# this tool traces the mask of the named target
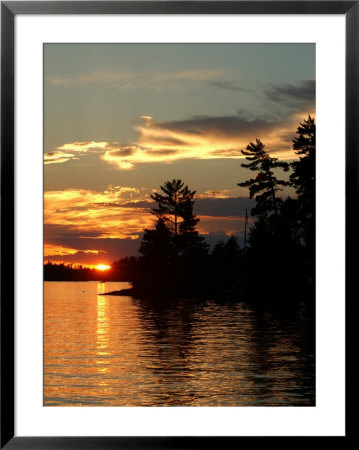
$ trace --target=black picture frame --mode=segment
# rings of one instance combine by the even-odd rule
[[[276,14],[336,14],[345,15],[346,22],[346,212],[346,289],[349,293],[354,285],[354,273],[356,265],[349,263],[355,254],[358,244],[357,222],[355,218],[358,204],[359,120],[359,1],[333,1],[116,1],[1,1],[1,182],[1,360],[1,434],[0,447],[8,449],[133,449],[186,449],[207,448],[211,446],[227,448],[240,445],[246,437],[60,437],[27,437],[14,435],[15,410],[14,403],[14,227],[14,114],[14,23],[16,15],[21,14]],[[348,326],[349,315],[346,311],[346,342],[350,341]],[[346,413],[346,439],[350,436],[349,418]],[[285,442],[292,439],[282,437],[281,441]],[[346,412],[348,412],[348,397],[346,397]]]

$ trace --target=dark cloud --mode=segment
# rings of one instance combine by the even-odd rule
[[[166,146],[176,145],[180,146],[185,145],[187,144],[182,140],[177,138],[156,136],[155,140],[156,142],[157,143]]]
[[[212,80],[207,82],[209,83],[208,84],[215,87],[224,89],[228,90],[246,92],[250,91],[249,89],[238,86],[239,81],[225,81],[217,80],[219,81]]]
[[[106,256],[106,252],[100,251],[98,254],[88,253],[84,251],[79,251],[74,254],[62,255],[48,255],[44,258],[45,260],[54,261],[61,261],[69,263],[76,261],[76,263],[90,264],[94,264],[94,259],[98,260],[98,258],[104,257]]]
[[[275,86],[265,92],[265,95],[271,100],[277,103],[288,106],[296,106],[301,105],[310,106],[314,106],[315,102],[316,86],[315,80],[306,80],[294,85],[287,85]]]
[[[176,130],[196,134],[202,134],[210,130],[219,132],[228,135],[233,135],[235,136],[242,132],[248,133],[255,130],[257,132],[259,129],[264,130],[270,130],[273,126],[274,123],[259,119],[253,120],[248,120],[244,117],[240,115],[235,116],[219,116],[215,117],[203,116],[196,116],[190,119],[184,120],[180,120],[169,122],[158,122],[155,124],[156,128],[162,128]]]
[[[141,239],[141,237],[134,239],[129,238],[125,239],[109,238],[97,238],[95,233],[85,233],[72,230],[65,226],[59,225],[45,225],[45,244],[60,246],[66,251],[66,248],[79,250],[75,255],[56,255],[46,256],[45,260],[86,262],[89,264],[96,263],[101,259],[109,263],[113,261],[126,256],[137,255]],[[86,253],[87,250],[98,251],[101,254]]]
[[[226,135],[236,136],[241,133],[249,134],[247,133],[270,131],[273,127],[274,123],[261,119],[250,120],[242,115],[237,115],[233,116],[219,116],[215,117],[203,116],[196,116],[190,119],[177,121],[165,122],[158,122],[153,124],[157,128],[161,128],[180,131],[195,134],[204,134],[209,131],[216,132]]]
[[[76,226],[72,227],[68,225],[45,224],[44,229],[44,233],[46,237],[46,243],[54,243],[59,244],[58,240],[64,238],[74,241],[80,239],[83,245],[86,238],[96,238],[106,233],[102,230],[96,231],[78,231]],[[74,247],[66,246],[70,248],[85,249],[97,249],[97,247],[89,248],[85,246],[79,247],[78,245]]]
[[[255,201],[251,199],[243,197],[239,197],[237,198],[208,198],[198,199],[195,204],[194,209],[195,213],[199,215],[213,216],[216,217],[235,216],[244,217],[247,208],[249,214],[250,209],[254,207]]]

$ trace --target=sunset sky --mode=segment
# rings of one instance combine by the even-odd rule
[[[250,141],[260,138],[272,156],[293,160],[292,140],[299,122],[315,111],[315,44],[46,44],[44,51],[44,209],[44,260],[87,265],[108,264],[127,255],[136,255],[143,229],[152,226],[154,218],[149,211],[153,205],[149,195],[168,179],[179,178],[198,194],[194,211],[200,219],[198,229],[211,244],[233,233],[242,240],[245,209],[253,206],[246,189],[240,188],[235,184],[249,178],[248,170],[241,168],[242,151]]]

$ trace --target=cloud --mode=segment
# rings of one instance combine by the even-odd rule
[[[113,150],[106,150],[105,153],[100,157],[104,160],[110,163],[117,165],[121,169],[127,170],[133,168],[133,164],[131,161],[132,157],[141,149],[135,146],[124,146]],[[108,148],[110,145],[108,142]]]
[[[55,150],[57,151],[52,151],[45,154],[44,157],[44,164],[48,164],[61,163],[68,161],[75,158],[75,154]]]
[[[196,69],[177,71],[161,71],[150,69],[141,71],[121,70],[108,70],[99,70],[66,77],[48,76],[45,79],[45,83],[50,86],[57,87],[70,87],[83,88],[89,85],[98,84],[119,90],[152,89],[156,90],[173,89],[181,88],[187,81],[194,82],[208,82],[217,79],[226,75],[227,71],[223,69]]]
[[[148,201],[151,190],[146,188],[138,188],[109,185],[106,190],[99,192],[82,189],[69,189],[62,191],[47,191],[44,195],[44,259],[51,261],[88,264],[103,263],[109,263],[118,258],[136,253],[139,245],[139,241],[144,229],[153,225],[154,217],[149,212],[151,202]]]
[[[44,226],[51,225],[67,226],[68,231],[80,233],[82,237],[92,237],[125,238],[136,239],[145,227],[152,225],[153,217],[147,213],[147,209],[139,206],[130,208],[120,205],[130,200],[143,200],[149,197],[150,190],[116,186],[109,186],[105,191],[99,192],[77,189],[70,189],[62,191],[46,191],[44,197]]]
[[[181,159],[193,158],[198,159],[206,159],[229,158],[238,159],[243,158],[241,150],[245,148],[249,142],[259,138],[265,143],[269,151],[277,156],[288,159],[293,159],[295,155],[292,149],[292,140],[299,122],[297,112],[288,116],[274,119],[253,119],[240,114],[224,116],[196,116],[188,119],[173,121],[157,121],[147,117],[142,123],[134,125],[138,135],[135,145],[139,148],[131,160],[132,164],[158,161],[169,162]],[[306,116],[306,112],[300,113],[301,120]]]
[[[215,79],[226,74],[228,72],[223,69],[195,69],[191,70],[185,70],[173,72],[151,72],[154,79],[165,80],[173,79],[174,80],[193,80],[206,81]]]
[[[66,143],[45,154],[45,164],[63,163],[75,159],[88,152],[98,153],[103,160],[123,170],[132,170],[136,164],[163,162],[169,163],[181,159],[205,159],[228,158],[239,159],[244,157],[240,151],[257,138],[264,142],[269,152],[285,159],[292,159],[296,157],[292,149],[292,140],[299,122],[309,113],[313,114],[315,106],[315,80],[305,80],[296,84],[273,86],[264,92],[265,98],[281,107],[277,114],[270,118],[256,118],[239,112],[233,115],[211,116],[203,115],[172,121],[156,121],[150,116],[144,116],[132,126],[137,133],[137,138],[134,142],[124,145],[118,142],[96,141]],[[219,81],[211,78],[219,75],[220,71],[212,71],[194,70],[175,73],[161,73],[151,72],[151,78],[159,80],[170,78],[183,80],[193,78],[211,83],[223,88],[240,89],[233,81]],[[83,81],[91,82],[103,79],[110,80],[122,79],[130,76],[128,72],[109,74],[105,72],[97,72],[79,77]]]
[[[223,89],[234,91],[244,92],[248,92],[251,90],[238,85],[242,81],[240,80],[233,81],[219,80],[211,80],[207,83],[211,85],[211,86]]]
[[[69,236],[66,232],[66,227],[60,227],[58,236],[55,236],[50,239],[55,243],[51,245],[45,245],[44,255],[44,261],[70,263],[75,264],[96,265],[100,263],[106,264],[110,264],[114,261],[126,256],[137,255],[140,242],[140,238],[136,239],[107,239],[81,238],[74,236]],[[68,246],[74,246],[78,248],[77,250],[70,249],[70,254]],[[57,249],[55,252],[51,251],[51,247]],[[82,251],[82,248],[87,249]]]
[[[274,86],[264,92],[266,97],[272,101],[279,104],[283,107],[285,106],[298,108],[298,106],[304,106],[311,109],[314,109],[316,92],[316,84],[315,80],[305,80],[298,83],[298,84]]]
[[[196,214],[204,216],[219,217],[227,216],[230,217],[244,217],[246,209],[250,212],[250,209],[254,207],[255,201],[251,199],[243,197],[231,198],[224,198],[218,197],[216,198],[200,198],[196,201],[194,210]]]
[[[114,153],[118,152],[118,156],[124,156],[128,155],[128,147],[121,147],[118,142],[98,142],[92,141],[90,142],[79,142],[67,143],[63,145],[58,147],[54,150],[44,154],[44,164],[61,163],[71,160],[75,159],[79,159],[79,155],[90,152],[93,153],[114,152]]]
[[[292,149],[292,140],[299,122],[306,117],[306,112],[295,113],[284,117],[279,116],[274,120],[252,119],[240,114],[225,116],[196,116],[188,119],[173,121],[156,121],[149,116],[143,116],[140,122],[133,125],[137,133],[137,139],[129,145],[122,145],[118,142],[80,142],[68,143],[45,155],[45,163],[58,163],[76,159],[87,152],[98,153],[101,159],[123,170],[132,170],[137,164],[154,163],[169,163],[184,159],[240,159],[244,158],[241,150],[257,138],[262,139],[270,154],[285,159],[293,159],[297,157]]]
[[[131,71],[125,71],[121,70],[117,71],[103,70],[96,71],[90,72],[75,75],[70,77],[59,77],[49,76],[45,78],[45,82],[51,85],[59,86],[68,85],[81,85],[97,83],[99,82],[104,83],[111,83],[127,82],[133,79],[134,75]]]
[[[88,152],[98,153],[101,159],[115,166],[121,170],[132,170],[137,164],[154,163],[169,163],[183,159],[214,159],[223,158],[240,159],[244,157],[240,151],[257,138],[261,139],[270,153],[283,159],[293,159],[297,157],[292,149],[292,140],[299,124],[308,114],[315,115],[315,80],[306,80],[290,85],[271,86],[260,95],[271,102],[271,115],[256,117],[239,111],[235,114],[217,116],[199,115],[180,120],[156,121],[152,116],[144,115],[132,125],[138,137],[132,142],[126,144],[104,141],[98,142],[92,141],[67,143],[45,154],[45,164],[63,163],[75,159]],[[242,89],[236,82],[216,79],[223,71],[207,70],[194,70],[175,73],[151,72],[151,78],[160,81],[168,79],[177,80],[196,79],[228,89]],[[129,77],[129,71],[111,75],[106,72],[96,72],[79,77],[82,81],[91,82],[102,80],[115,80]]]
[[[209,190],[203,191],[205,192],[201,194],[197,194],[197,198],[229,198],[233,197],[235,191],[226,189],[227,190]]]

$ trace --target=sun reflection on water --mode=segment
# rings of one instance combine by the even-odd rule
[[[108,307],[108,297],[100,295],[97,295],[97,316],[96,343],[97,349],[96,353],[99,358],[96,362],[98,364],[107,364],[108,360],[103,357],[111,355],[109,347],[109,331],[110,325]],[[106,288],[104,283],[98,283],[97,288],[98,294],[104,293]]]

